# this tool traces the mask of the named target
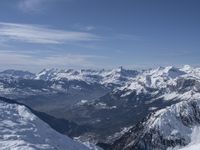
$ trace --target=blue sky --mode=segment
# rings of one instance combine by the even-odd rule
[[[174,65],[179,66],[185,64],[199,66],[200,54],[200,36],[200,1],[196,0],[102,0],[1,0],[0,5],[0,70],[10,68],[34,71],[38,71],[44,68],[112,68],[122,66],[129,68],[145,68],[170,65]]]

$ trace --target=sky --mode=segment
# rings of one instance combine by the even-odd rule
[[[0,70],[9,69],[22,69],[37,72],[44,68],[73,68],[77,69],[84,68],[114,68],[120,66],[133,69],[140,68],[147,68],[172,65],[179,66],[186,64],[196,66],[200,65],[200,0],[0,0]]]

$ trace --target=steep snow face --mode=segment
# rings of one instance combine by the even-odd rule
[[[200,100],[198,99],[199,100],[188,101],[184,101],[158,111],[148,120],[146,124],[148,124],[149,127],[148,132],[153,131],[157,131],[159,136],[162,137],[162,140],[171,141],[173,144],[170,146],[181,146],[186,145],[192,141],[191,145],[194,143],[198,143],[198,136],[200,135],[200,131],[198,127],[200,124]],[[155,141],[158,139],[154,139]]]
[[[1,134],[0,142],[0,146],[1,150],[5,150],[9,149],[16,150],[53,150],[57,149],[62,150],[88,150],[88,148],[72,140],[66,136],[60,134],[51,128],[28,110],[25,106],[14,104],[9,104],[0,100],[0,136]]]
[[[193,147],[197,146],[196,143],[199,144],[198,136],[200,133],[196,127],[200,126],[200,99],[197,100],[183,101],[166,108],[157,111],[150,116],[147,120],[143,122],[138,124],[137,126],[133,128],[122,137],[120,141],[122,141],[121,143],[119,142],[114,146],[116,150],[121,149],[128,150],[134,147],[136,150],[143,149],[153,150],[156,149],[164,150],[168,149],[178,149],[178,147],[182,147],[188,144]]]
[[[191,102],[184,101],[166,108],[158,111],[151,117],[147,123],[149,126],[150,131],[152,129],[159,130],[164,138],[169,140],[170,139],[174,140],[174,137],[178,139],[179,138],[184,138],[187,144],[189,140],[190,141],[189,136],[193,130],[188,126],[193,125],[200,122],[198,122],[200,118],[199,119],[200,108],[199,110],[200,105],[199,101],[195,101]]]

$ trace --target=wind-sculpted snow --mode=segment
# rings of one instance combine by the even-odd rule
[[[16,104],[9,104],[0,100],[0,136],[1,134],[0,141],[0,149],[3,150],[56,150],[54,149],[61,150],[88,150],[88,148],[72,140],[66,136],[62,135],[54,130],[48,125],[42,121],[28,110],[25,106],[20,105]]]

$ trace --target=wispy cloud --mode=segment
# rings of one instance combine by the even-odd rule
[[[136,41],[141,40],[141,37],[136,35],[128,34],[117,34],[113,37],[116,39],[121,40],[132,41]]]
[[[60,44],[70,42],[90,41],[98,40],[101,38],[100,37],[94,34],[87,32],[83,32],[69,31],[53,29],[48,27],[41,26],[35,25],[8,23],[6,23],[0,22],[0,38],[1,38],[9,40],[14,40],[31,43],[48,44]]]
[[[38,71],[38,69],[56,67],[56,68],[63,67],[81,68],[90,67],[96,67],[95,62],[94,60],[101,59],[107,59],[106,57],[102,56],[91,55],[73,54],[68,53],[66,54],[42,56],[34,55],[30,53],[26,53],[21,52],[0,50],[0,67],[2,70],[2,67],[9,68],[20,68],[18,67],[25,68],[31,68],[29,69],[36,68]]]
[[[49,2],[53,0],[19,0],[18,4],[18,8],[24,12],[40,12],[45,5],[43,4],[47,4],[44,2]]]
[[[83,25],[79,23],[76,24],[75,25],[74,23],[73,28],[78,29],[82,31],[91,31],[96,29],[96,27],[92,25]]]

